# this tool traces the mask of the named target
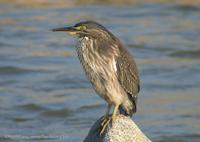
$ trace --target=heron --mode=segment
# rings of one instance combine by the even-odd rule
[[[137,111],[137,100],[138,94],[140,90],[140,83],[138,70],[136,64],[133,57],[118,38],[103,26],[97,22],[91,21],[84,21],[76,24],[74,26],[64,27],[52,29],[52,31],[57,32],[65,32],[69,34],[78,38],[76,49],[78,57],[88,79],[91,83],[93,87],[97,94],[107,102],[108,106],[105,114],[102,119],[101,123],[100,134],[102,134],[111,120],[112,123],[115,122],[117,114],[122,114],[130,117]]]

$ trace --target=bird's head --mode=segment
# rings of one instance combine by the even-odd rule
[[[52,29],[52,31],[59,32],[59,31],[61,32],[65,32],[69,34],[70,35],[76,36],[81,38],[82,37],[87,37],[96,38],[105,37],[110,38],[108,37],[114,38],[114,36],[104,27],[96,22],[92,21],[86,21],[78,23],[73,26],[68,27],[64,27],[60,28]]]

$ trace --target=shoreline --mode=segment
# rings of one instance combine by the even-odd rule
[[[17,0],[10,2],[6,0],[0,0],[1,5],[2,4],[6,4],[13,5],[17,7],[31,7],[35,8],[40,7],[71,7],[89,5],[108,5],[121,6],[134,5],[153,4],[173,4],[183,6],[192,6],[197,7],[195,6],[200,6],[200,0],[180,0],[182,1],[176,0],[172,2],[171,0],[133,0],[135,1],[129,0],[106,0],[102,1],[98,0],[74,0],[76,1],[64,0],[57,1],[51,0],[28,0],[30,1],[22,0]]]

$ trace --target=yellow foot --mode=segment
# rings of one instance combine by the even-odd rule
[[[112,122],[113,125],[113,123],[116,119],[116,115],[112,115],[111,117],[107,116],[104,116],[102,119],[100,131],[100,135],[102,135],[104,132],[109,123]]]
[[[114,121],[116,121],[117,116],[115,115],[117,114],[113,114],[111,118],[112,118],[112,125]]]
[[[106,117],[102,120],[101,124],[100,133],[101,136],[103,134],[105,130],[112,118],[110,117]]]
[[[114,108],[113,108],[107,112],[105,116],[102,118],[101,122],[100,131],[100,135],[102,135],[110,122],[112,119],[112,125],[113,123],[116,119],[118,109],[119,105],[115,105]],[[112,116],[109,116],[110,113]]]
[[[109,115],[106,115],[102,117],[101,122],[101,126],[104,126],[104,123],[109,119]]]

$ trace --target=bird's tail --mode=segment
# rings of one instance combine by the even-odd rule
[[[120,114],[122,114],[126,116],[132,116],[134,112],[135,114],[136,112],[136,100],[132,99],[125,99],[123,103],[120,105],[119,110]]]

